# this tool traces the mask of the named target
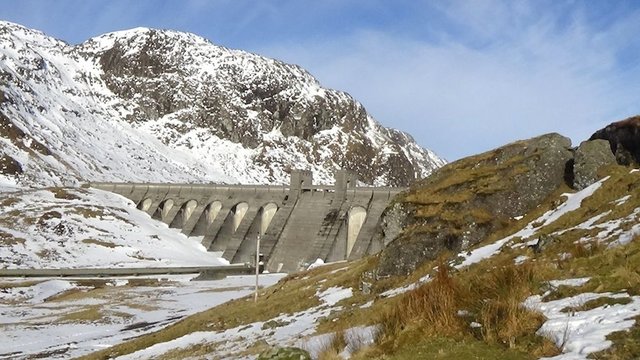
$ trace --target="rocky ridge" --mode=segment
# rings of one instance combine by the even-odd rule
[[[430,176],[412,185],[410,189],[397,197],[391,206],[386,209],[381,220],[378,238],[385,247],[380,258],[379,271],[383,274],[408,274],[425,262],[435,259],[445,252],[460,253],[485,240],[489,236],[510,226],[550,197],[559,196],[558,191],[582,190],[605,176],[600,171],[607,166],[637,164],[637,137],[640,118],[636,117],[614,123],[597,132],[588,140],[573,148],[569,139],[558,134],[549,134],[526,140],[515,142],[493,150],[448,164],[437,170]]]
[[[409,135],[382,126],[369,116],[363,106],[346,93],[324,88],[302,68],[241,51],[219,47],[196,35],[174,31],[140,28],[106,34],[73,46],[13,23],[0,22],[0,132],[3,145],[0,149],[0,173],[5,182],[26,185],[60,185],[88,180],[117,181],[207,181],[253,183],[287,183],[290,168],[311,169],[319,182],[330,182],[335,169],[348,168],[356,171],[363,183],[375,185],[406,185],[445,163],[433,153],[418,146]]]

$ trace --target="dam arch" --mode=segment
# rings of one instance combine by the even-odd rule
[[[254,185],[202,183],[171,184],[151,183],[90,183],[82,186],[114,192],[132,200],[137,208],[169,225],[182,228],[182,233],[188,236],[196,236],[209,251],[223,251],[223,257],[231,261],[248,261],[255,255],[256,236],[261,236],[260,245],[268,270],[296,271],[317,259],[332,261],[357,258],[377,252],[384,247],[378,234],[377,225],[384,210],[394,196],[405,189],[386,187],[360,187],[356,176],[347,170],[336,170],[334,185],[313,184],[311,171],[292,170],[290,184]]]
[[[151,206],[153,202],[154,201],[150,198],[145,198],[144,200],[140,201],[137,205],[137,209],[141,210],[142,211],[147,212]]]
[[[233,231],[231,232],[235,233],[240,225],[249,208],[249,204],[245,202],[241,202],[237,204],[232,208],[233,218]]]
[[[190,236],[205,236],[206,232],[210,225],[214,222],[222,208],[222,202],[217,200],[208,204],[200,216],[196,224],[191,232]]]
[[[265,234],[273,218],[278,210],[278,206],[272,202],[263,206],[260,211],[261,215],[260,222],[260,231],[259,233],[262,237]]]
[[[347,222],[347,232],[346,253],[347,258],[353,249],[356,242],[361,229],[366,219],[367,213],[366,209],[359,206],[355,206],[350,209],[348,213]]]
[[[154,213],[152,217],[154,219],[158,220],[163,221],[166,219],[169,212],[173,207],[175,202],[171,199],[167,199],[163,201],[162,201]]]
[[[169,226],[171,228],[182,228],[187,222],[192,215],[194,211],[198,204],[196,200],[190,200],[184,203],[181,207],[178,213],[174,218]]]

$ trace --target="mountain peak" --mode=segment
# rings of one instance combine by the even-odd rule
[[[363,106],[346,93],[321,87],[316,79],[300,67],[246,52],[217,46],[197,35],[169,30],[137,28],[100,35],[76,46],[68,46],[42,34],[28,46],[17,44],[0,47],[0,55],[8,59],[0,64],[0,74],[7,82],[0,84],[0,127],[5,126],[0,135],[12,145],[0,150],[0,158],[21,174],[4,174],[20,184],[58,184],[73,181],[197,181],[256,183],[287,183],[292,168],[310,169],[319,183],[333,182],[333,172],[344,167],[354,170],[363,183],[379,185],[406,185],[416,177],[424,177],[444,162],[431,152],[418,146],[411,137],[380,125],[368,114]],[[1,37],[0,42],[14,42],[11,38]],[[20,45],[21,51],[10,50]]]

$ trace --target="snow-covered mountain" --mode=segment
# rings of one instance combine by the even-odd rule
[[[47,185],[76,184],[83,181],[110,181],[286,183],[291,168],[311,169],[317,182],[331,182],[335,168],[354,169],[364,183],[379,185],[406,185],[416,177],[424,177],[445,162],[430,151],[419,147],[409,135],[380,125],[349,94],[324,88],[308,73],[299,67],[245,52],[218,47],[195,34],[140,28],[106,34],[74,46],[13,23],[0,21],[0,182],[22,185]]]
[[[218,266],[228,264],[226,260],[219,258],[220,253],[208,252],[198,238],[189,238],[175,229],[169,229],[166,224],[153,220],[146,214],[135,209],[135,204],[117,195],[93,189],[78,189],[49,188],[45,189],[15,189],[11,191],[0,191],[0,269],[87,268],[171,267],[178,266]]]

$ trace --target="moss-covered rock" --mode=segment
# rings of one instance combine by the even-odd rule
[[[585,141],[575,150],[574,167],[574,176],[573,187],[577,190],[581,190],[599,180],[598,171],[603,166],[615,164],[616,159],[610,148],[609,141],[598,139],[600,140]]]
[[[277,347],[266,351],[262,353],[258,356],[257,360],[311,360],[311,357],[307,351],[298,348],[292,347]]]
[[[511,222],[514,217],[525,214],[540,203],[571,177],[571,169],[567,167],[574,158],[570,140],[558,134],[548,134],[528,140],[515,142],[491,151],[454,162],[443,167],[402,194],[384,213],[378,236],[388,245],[381,255],[378,271],[382,274],[407,274],[424,262],[435,258],[445,250],[456,252],[466,249],[480,242],[490,234],[503,228]]]

